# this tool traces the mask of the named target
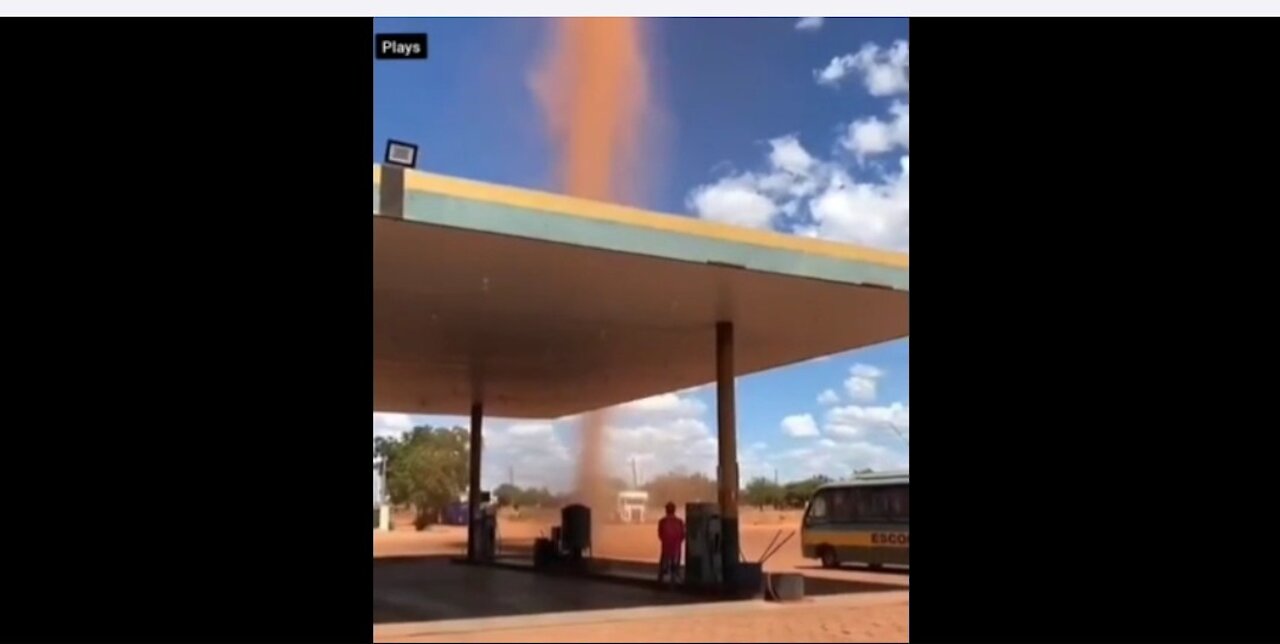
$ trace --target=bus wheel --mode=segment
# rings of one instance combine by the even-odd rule
[[[833,546],[822,546],[820,550],[820,557],[823,568],[827,568],[830,569],[839,567],[840,563],[835,550]]]

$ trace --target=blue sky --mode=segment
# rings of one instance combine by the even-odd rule
[[[907,20],[880,19],[662,19],[647,22],[647,49],[657,126],[645,134],[654,144],[645,167],[660,169],[631,200],[631,205],[733,224],[909,252],[909,69]],[[388,137],[421,144],[420,169],[480,180],[554,191],[556,155],[527,79],[545,46],[550,21],[530,19],[376,19],[374,32],[428,32],[431,57],[426,61],[374,61],[374,161],[380,162]],[[818,472],[841,477],[858,467],[888,468],[908,465],[907,447],[889,425],[909,433],[908,341],[904,340],[739,379],[739,449],[743,480],[756,475],[797,478]],[[714,391],[707,387],[636,402],[610,414],[613,454],[619,467],[634,455],[645,476],[673,468],[714,473]],[[574,418],[541,422],[492,420],[486,426],[486,486],[504,480],[512,466],[518,483],[564,486],[577,442]],[[374,414],[374,434],[397,431],[416,422],[466,424],[463,419]]]

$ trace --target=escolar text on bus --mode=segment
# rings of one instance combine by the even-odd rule
[[[897,533],[872,533],[872,545],[900,545],[909,546],[909,534]]]

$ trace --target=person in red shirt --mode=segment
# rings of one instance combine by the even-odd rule
[[[658,524],[658,535],[661,545],[658,581],[662,582],[664,577],[668,577],[672,584],[676,582],[680,566],[682,545],[685,539],[685,523],[675,513],[676,507],[674,503],[668,502],[665,507],[665,516],[661,518]]]

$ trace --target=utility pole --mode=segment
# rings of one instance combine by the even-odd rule
[[[631,458],[632,474],[633,481],[632,490],[639,489],[638,479],[637,464],[636,458],[634,456]]]
[[[514,466],[509,464],[509,478],[508,483],[514,488]]]

